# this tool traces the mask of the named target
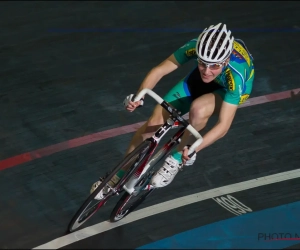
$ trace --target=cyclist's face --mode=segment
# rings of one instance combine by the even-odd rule
[[[201,77],[203,81],[203,82],[208,83],[214,80],[222,71],[223,67],[227,64],[229,60],[226,60],[224,63],[220,64],[215,64],[207,66],[206,64],[202,62],[198,59],[198,67]]]

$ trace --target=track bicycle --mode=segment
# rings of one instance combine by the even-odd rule
[[[147,94],[150,96],[166,110],[169,112],[170,116],[164,124],[149,138],[145,140],[129,154],[112,170],[105,175],[101,180],[101,184],[88,197],[72,218],[68,226],[68,233],[72,232],[77,229],[97,212],[112,197],[124,192],[120,199],[115,206],[110,215],[110,222],[116,222],[120,220],[136,209],[156,188],[151,183],[152,176],[155,174],[154,167],[158,162],[166,157],[173,147],[180,143],[181,137],[186,129],[190,131],[193,136],[197,139],[191,146],[188,151],[189,157],[193,154],[196,148],[202,143],[203,139],[199,132],[190,125],[188,121],[183,118],[178,110],[173,107],[150,89],[144,89],[131,99],[137,101]],[[153,156],[154,152],[163,137],[171,128],[180,128],[168,141],[168,142],[159,149],[157,153]],[[112,188],[108,183],[117,172],[123,168],[128,169],[122,178]],[[110,187],[109,191],[102,200],[98,200],[94,199],[97,195],[104,187]],[[94,201],[96,204],[91,205]]]

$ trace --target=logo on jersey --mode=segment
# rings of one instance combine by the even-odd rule
[[[234,91],[235,89],[235,82],[230,69],[228,67],[225,72],[225,77],[229,87],[229,90]]]
[[[249,94],[245,94],[241,96],[240,99],[239,104],[243,104],[249,97]]]
[[[249,55],[242,45],[241,45],[235,41],[234,44],[234,50],[241,55],[239,56],[241,57],[246,61],[249,66],[250,66],[250,60],[251,62]],[[236,58],[238,58],[237,56]]]
[[[234,61],[240,64],[241,63],[246,62],[245,58],[243,58],[241,54],[234,50],[232,51],[232,55],[230,59],[233,61]]]
[[[194,56],[196,53],[196,52],[195,48],[191,48],[193,49],[190,49],[185,52],[188,57]]]

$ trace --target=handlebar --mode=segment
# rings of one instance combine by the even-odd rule
[[[189,157],[202,142],[204,140],[197,130],[193,127],[181,116],[177,113],[176,109],[175,109],[158,95],[156,93],[149,89],[145,88],[146,89],[141,90],[135,97],[133,101],[135,102],[140,100],[146,93],[150,96],[164,108],[173,116],[193,134],[197,139],[192,145],[189,149],[188,153]]]

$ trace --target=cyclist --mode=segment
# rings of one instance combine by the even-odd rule
[[[188,42],[177,50],[165,60],[155,67],[148,73],[137,92],[138,93],[145,88],[153,89],[162,77],[172,72],[182,65],[191,60],[195,60],[197,66],[164,96],[164,99],[183,114],[189,112],[189,121],[192,126],[199,131],[205,127],[209,118],[214,114],[218,114],[218,122],[203,137],[203,142],[195,151],[192,157],[188,158],[187,154],[188,150],[188,145],[191,144],[190,132],[186,130],[182,138],[180,143],[166,159],[163,165],[152,178],[152,184],[156,187],[163,187],[171,183],[175,176],[183,165],[192,165],[196,159],[196,153],[220,139],[228,132],[236,113],[237,108],[248,99],[251,92],[254,78],[254,70],[253,59],[243,41],[239,39],[234,39],[230,30],[227,30],[226,24],[219,23],[204,29],[197,39],[193,39]],[[157,105],[148,121],[141,127],[137,131],[133,137],[127,150],[126,155],[133,151],[142,141],[149,137],[168,119],[169,115],[160,105]],[[143,106],[144,100],[132,102],[133,93],[125,98],[124,105],[128,111],[132,112],[138,107]],[[122,177],[126,170],[120,170],[109,183],[112,185]],[[96,199],[102,199],[109,190],[106,187],[97,194]],[[90,192],[93,192],[101,182],[97,181],[92,186]]]

